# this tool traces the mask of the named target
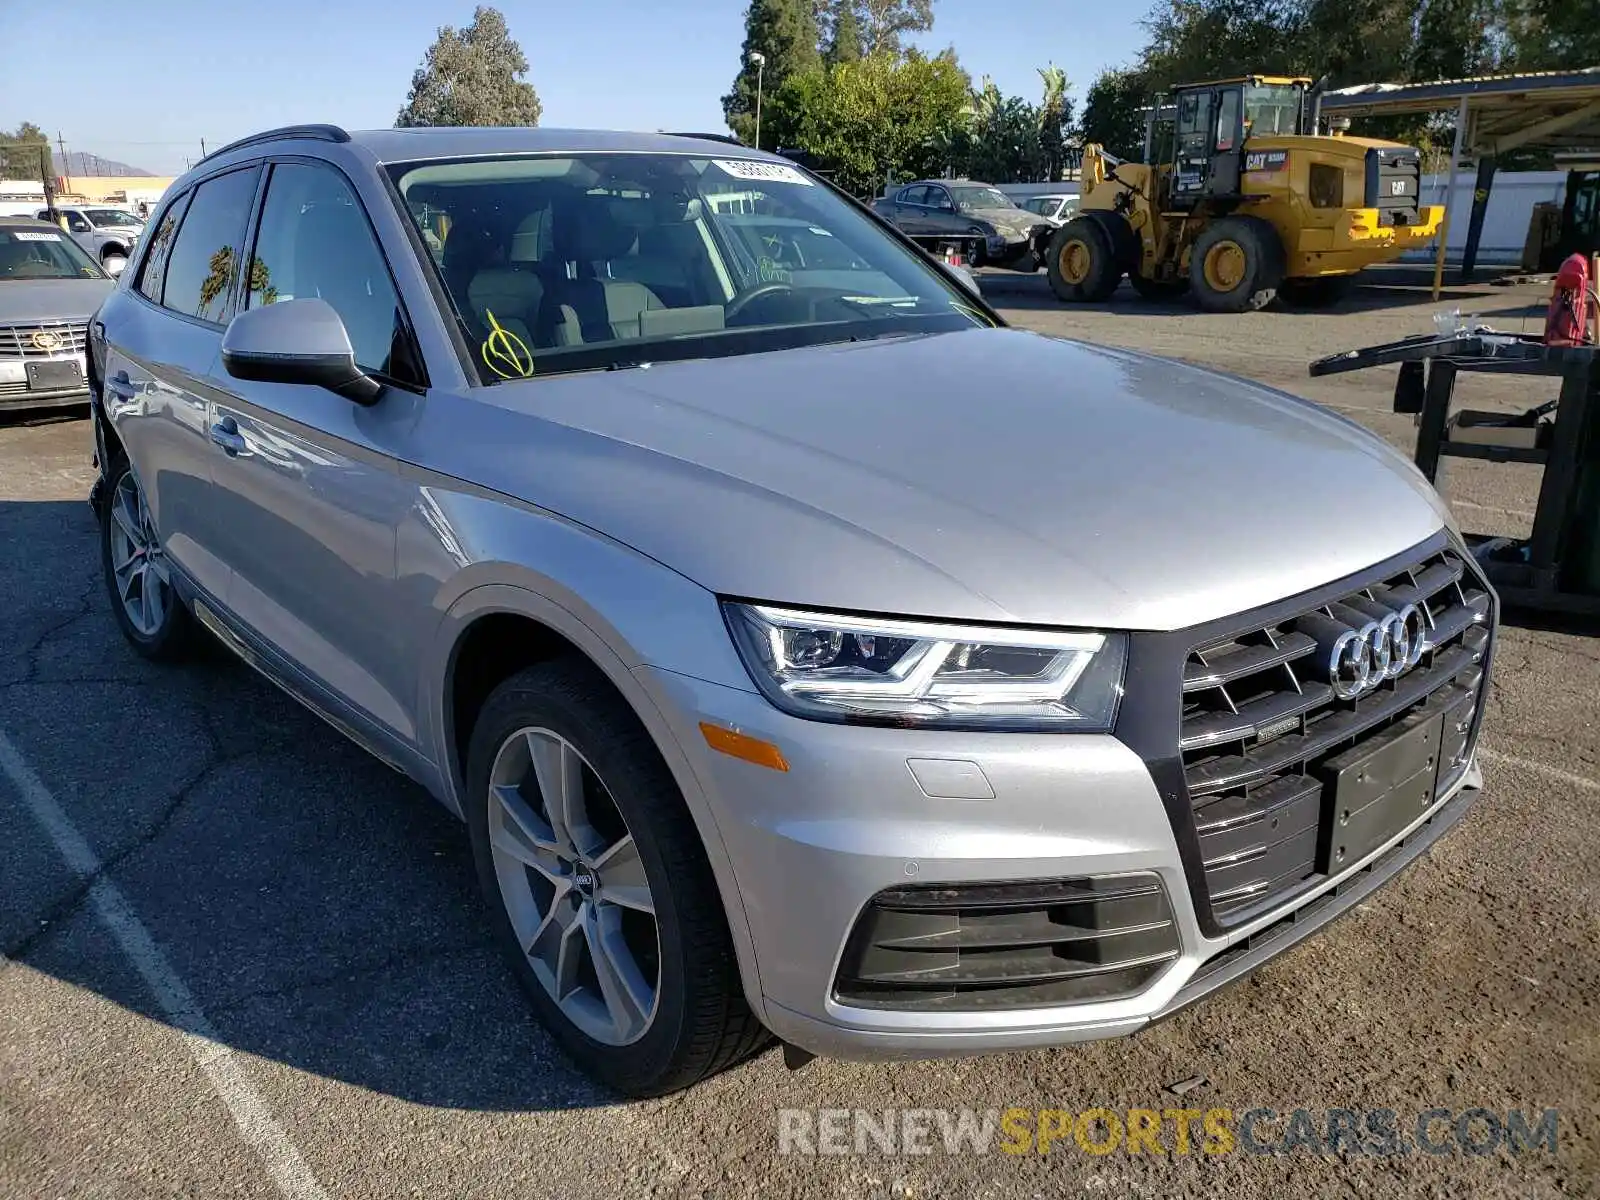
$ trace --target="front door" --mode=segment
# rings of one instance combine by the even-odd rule
[[[415,416],[419,389],[391,385],[375,405],[365,407],[319,387],[240,381],[219,373],[216,421],[231,443],[217,452],[213,469],[218,505],[227,524],[231,583],[226,602],[235,619],[306,682],[343,700],[405,747],[417,742],[415,688],[416,648],[400,644],[399,631],[410,626],[395,616],[397,528],[416,500],[415,490],[402,481],[392,449],[401,431]],[[245,308],[296,298],[320,297],[340,313],[360,365],[375,376],[404,385],[420,383],[416,353],[389,272],[361,204],[344,177],[328,164],[294,161],[272,165],[246,279]]]
[[[223,322],[229,317],[246,228],[260,173],[256,166],[209,178],[170,207],[157,228],[135,289],[137,298],[124,304],[106,347],[103,387],[105,412],[129,456],[166,557],[213,598],[226,592],[228,571],[219,544],[224,535],[210,500],[212,402],[215,395],[210,380],[220,349]]]

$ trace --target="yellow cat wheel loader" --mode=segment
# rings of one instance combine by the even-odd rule
[[[1101,301],[1109,297],[1125,274],[1142,297],[1171,297],[1191,290],[1202,309],[1238,313],[1263,308],[1276,297],[1306,306],[1330,303],[1360,270],[1431,242],[1438,230],[1444,208],[1420,205],[1421,153],[1415,148],[1379,140],[1319,133],[1310,79],[1252,76],[1176,87],[1150,110],[1143,164],[1119,161],[1095,143],[1083,148],[1079,215],[1052,235],[1045,258],[1051,288],[1064,302]]]

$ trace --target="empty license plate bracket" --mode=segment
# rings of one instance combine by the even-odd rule
[[[83,383],[83,374],[77,361],[69,360],[28,361],[25,365],[26,375],[29,389],[35,391],[51,391],[77,387]]]
[[[1435,712],[1416,714],[1382,732],[1369,741],[1328,761],[1323,769],[1329,782],[1332,807],[1327,836],[1319,841],[1319,871],[1336,875],[1365,857],[1422,815],[1434,803],[1442,732],[1443,716]]]

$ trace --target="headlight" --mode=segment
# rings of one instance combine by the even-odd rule
[[[1116,634],[1001,628],[809,612],[729,602],[723,608],[737,648],[757,687],[781,710],[812,719],[972,729],[1022,729],[1103,732],[1111,729],[1122,692],[1127,638]]]

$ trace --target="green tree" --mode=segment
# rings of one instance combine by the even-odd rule
[[[1461,78],[1494,71],[1500,66],[1495,43],[1500,5],[1494,0],[1422,0],[1417,20],[1417,37],[1411,57],[1411,78],[1415,80]]]
[[[1600,64],[1600,19],[1596,18],[1593,4],[1574,0],[1503,0],[1501,19],[1511,56],[1518,70],[1574,70]]]
[[[408,100],[397,116],[396,126],[537,126],[543,108],[532,85],[524,79],[529,64],[519,45],[511,38],[502,12],[492,7],[478,6],[471,24],[458,31],[449,26],[439,27],[436,42],[427,51],[422,65],[414,74]]]
[[[1144,109],[1150,102],[1150,89],[1141,71],[1131,68],[1113,68],[1102,71],[1086,92],[1081,129],[1082,144],[1097,143],[1114,156],[1137,161],[1142,155],[1145,127]]]
[[[22,122],[14,132],[0,131],[0,179],[40,181],[47,173],[53,180],[55,169],[48,139],[42,130],[31,122]]]
[[[948,162],[945,156],[954,130],[961,125],[971,82],[950,50],[930,58],[912,49],[900,61],[882,53],[828,68],[819,66],[791,77],[772,98],[775,127],[781,130],[782,144],[806,150],[847,190],[864,197],[879,194],[890,176],[898,179],[940,173]]]
[[[924,32],[933,28],[933,0],[852,0],[860,5],[861,42],[864,53],[871,55],[880,53],[898,56],[902,48],[902,34]]]
[[[831,15],[829,40],[824,51],[824,60],[830,66],[859,60],[862,56],[861,22],[852,0],[839,0]]]
[[[741,55],[742,65],[729,94],[721,98],[727,125],[747,145],[754,142],[758,79],[766,99],[771,99],[792,77],[821,67],[815,6],[811,0],[750,0],[745,16],[746,34]],[[769,147],[780,144],[763,121],[762,142]],[[751,55],[764,55],[765,63],[759,70]]]

